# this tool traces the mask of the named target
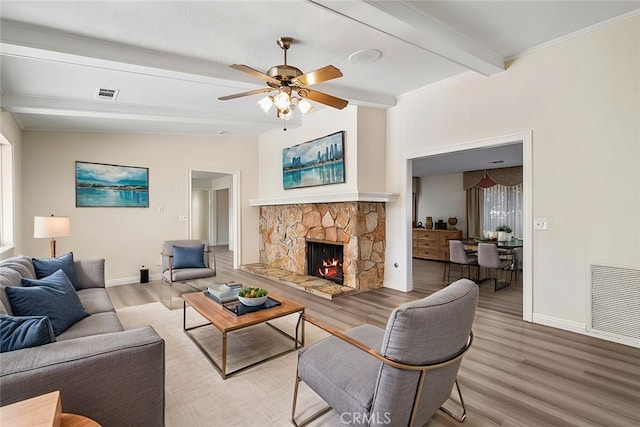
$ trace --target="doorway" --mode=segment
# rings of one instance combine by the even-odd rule
[[[521,153],[523,172],[523,205],[522,214],[523,226],[522,235],[524,242],[522,257],[522,277],[523,281],[522,304],[522,318],[527,321],[532,321],[533,311],[532,297],[533,293],[532,284],[532,234],[533,222],[531,184],[532,180],[531,148],[532,138],[530,131],[523,133],[458,144],[454,146],[444,147],[413,153],[406,157],[407,185],[406,194],[412,195],[412,179],[414,175],[414,164],[418,167],[420,159],[438,159],[432,164],[440,166],[447,164],[446,160],[459,159],[463,156],[477,157],[486,151],[504,147],[516,145],[521,148]],[[412,253],[409,253],[407,262],[409,283],[413,283]],[[480,170],[489,168],[489,166],[478,163],[477,166],[463,166],[468,170]],[[413,212],[413,199],[407,196],[405,208],[407,212]],[[409,241],[411,241],[411,224],[408,224],[407,231]],[[404,217],[410,218],[411,214]],[[451,174],[453,169],[449,169]]]
[[[217,170],[206,170],[202,168],[189,169],[189,188],[188,192],[189,204],[189,238],[205,240],[212,246],[227,246],[233,254],[233,268],[238,268],[240,259],[239,220],[238,194],[239,182],[239,172],[224,172]]]

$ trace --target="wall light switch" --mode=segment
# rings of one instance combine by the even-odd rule
[[[534,230],[548,230],[548,222],[547,218],[535,218],[534,221]]]

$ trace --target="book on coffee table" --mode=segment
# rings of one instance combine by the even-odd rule
[[[235,284],[230,285],[224,284],[214,284],[209,286],[206,293],[210,296],[215,300],[222,303],[237,300],[240,289],[242,289],[242,284]]]

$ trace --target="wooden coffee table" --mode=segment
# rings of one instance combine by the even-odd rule
[[[296,350],[304,345],[304,321],[303,316],[305,307],[288,299],[269,293],[269,297],[280,302],[279,306],[237,316],[232,313],[221,304],[213,300],[203,292],[183,294],[184,305],[183,320],[183,330],[209,360],[224,379],[232,375]],[[227,337],[230,332],[237,331],[257,324],[265,323],[279,332],[286,338],[293,341],[293,347],[284,351],[252,363],[230,372],[226,371],[227,359]],[[220,366],[192,333],[188,331],[210,325],[212,325],[222,333],[222,351]],[[296,313],[300,314],[295,329],[295,336],[290,335],[284,331],[269,323],[268,321]],[[187,303],[210,323],[187,327]]]

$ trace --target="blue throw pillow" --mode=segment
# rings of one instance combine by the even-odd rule
[[[9,298],[13,314],[17,316],[46,316],[50,319],[55,336],[59,335],[71,326],[88,315],[85,311],[75,290],[63,270],[59,270],[44,279],[22,279],[23,287],[15,286],[6,287],[5,290]]]
[[[200,246],[189,247],[173,246],[173,260],[172,267],[173,269],[192,268],[206,268],[204,261],[204,250],[205,244],[198,245]]]
[[[2,316],[0,319],[0,352],[7,352],[56,342],[53,329],[49,318],[45,316],[28,316],[24,317],[8,316]]]
[[[47,258],[43,259],[33,258],[32,261],[36,274],[36,278],[39,279],[45,278],[60,269],[64,271],[76,290],[84,289],[77,275],[74,262],[73,253],[71,252],[57,258]]]

